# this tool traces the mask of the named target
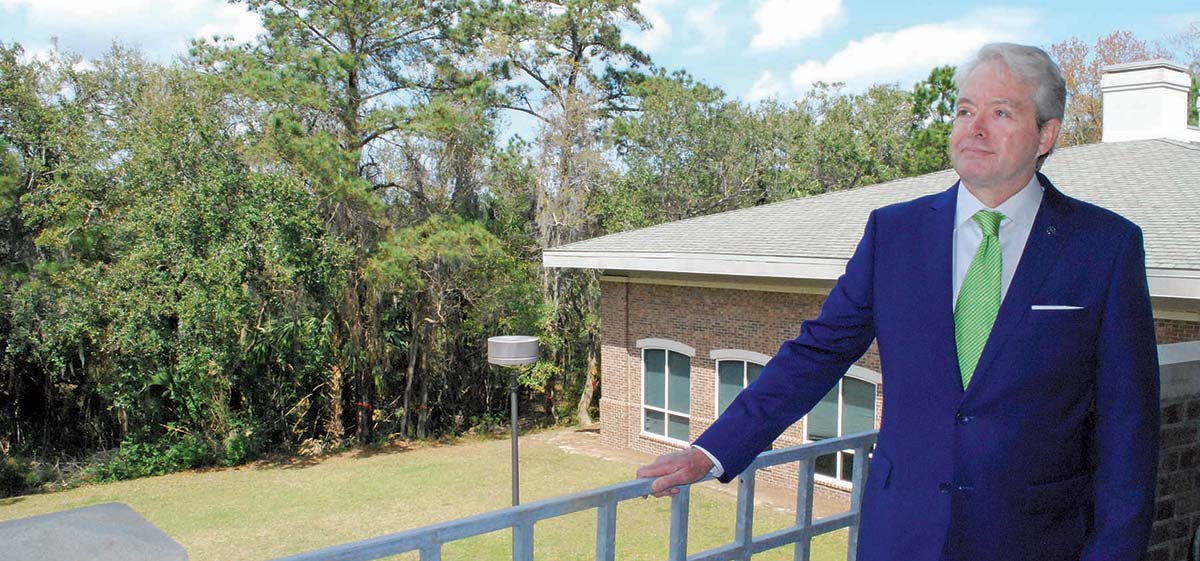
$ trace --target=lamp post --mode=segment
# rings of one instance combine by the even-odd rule
[[[512,369],[510,377],[511,441],[512,505],[519,506],[518,417],[517,388],[517,367],[535,363],[538,359],[539,349],[538,338],[530,336],[496,336],[488,338],[488,363]]]

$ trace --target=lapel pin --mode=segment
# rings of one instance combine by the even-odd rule
[[[1045,231],[1049,235],[1055,235],[1057,232],[1056,228],[1053,226],[1048,226]]]

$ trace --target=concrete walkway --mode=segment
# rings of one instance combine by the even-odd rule
[[[629,474],[632,479],[638,466],[650,463],[655,459],[653,455],[639,451],[612,447],[602,443],[597,429],[565,429],[541,432],[521,437],[547,442],[568,453],[577,454],[613,461],[630,464]],[[796,501],[795,489],[774,484],[760,479],[755,487],[756,506],[771,508],[781,512],[794,513]],[[838,500],[818,492],[814,499],[814,520],[849,510],[849,499]],[[712,481],[700,484],[704,487],[737,498],[737,486],[731,483],[727,485]]]

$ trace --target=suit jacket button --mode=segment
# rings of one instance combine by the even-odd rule
[[[960,413],[956,415],[956,421],[960,424],[965,424],[971,422],[975,417]]]
[[[954,485],[947,483],[939,483],[939,491],[944,494],[950,494],[954,489]]]

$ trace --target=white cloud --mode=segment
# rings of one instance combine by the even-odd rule
[[[752,15],[759,30],[750,42],[751,49],[755,51],[769,51],[793,45],[807,38],[818,36],[824,29],[833,24],[842,13],[841,0],[765,0]]]
[[[630,32],[629,39],[631,44],[646,52],[651,53],[663,47],[670,39],[672,35],[672,29],[663,14],[663,8],[673,4],[675,0],[642,0],[638,7],[650,25],[650,29],[645,30],[635,29]]]
[[[189,38],[229,35],[243,41],[252,39],[262,28],[257,16],[246,11],[244,5],[231,5],[222,0],[173,0],[169,2],[158,0],[0,0],[0,14],[6,22],[0,25],[0,33],[20,42],[30,49],[45,48],[51,37],[58,37],[64,50],[81,52],[85,57],[98,56],[114,41],[141,48],[154,58],[167,58],[185,52]]]
[[[1037,20],[1036,14],[1026,10],[1007,11],[987,10],[974,13],[960,20],[918,25],[893,32],[875,34],[858,41],[853,41],[826,60],[809,60],[799,64],[790,73],[790,82],[798,97],[808,90],[814,81],[845,82],[852,89],[860,89],[874,83],[900,82],[904,87],[925,77],[931,68],[942,65],[959,63],[984,44],[997,41],[1020,41],[1022,37],[1027,37]]]
[[[264,31],[260,16],[246,10],[242,6],[233,4],[222,4],[217,10],[214,16],[215,21],[205,24],[198,29],[195,36],[205,38],[209,38],[215,35],[222,36],[226,35],[231,36],[235,42],[250,42],[260,33]]]
[[[747,102],[752,103],[771,98],[778,98],[783,94],[785,84],[781,81],[769,71],[764,71],[760,77],[751,87],[745,97]]]
[[[690,5],[684,17],[689,36],[694,38],[697,44],[688,50],[694,52],[701,52],[724,46],[728,35],[728,24],[719,20],[718,15],[720,8],[720,3],[716,1],[698,2]]]

